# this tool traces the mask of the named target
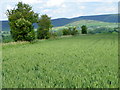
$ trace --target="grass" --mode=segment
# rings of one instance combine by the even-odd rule
[[[2,74],[3,82],[2,87],[5,88],[85,88],[90,87],[95,88],[99,87],[100,88],[117,88],[118,86],[118,78],[117,74],[118,70],[118,47],[117,34],[98,34],[94,35],[85,35],[70,37],[59,38],[54,40],[46,40],[40,41],[32,44],[28,43],[8,44],[2,46],[3,54]]]
[[[80,27],[78,26],[86,25],[88,27],[96,27],[94,28],[99,27],[105,27],[109,28],[107,27],[112,28],[117,27],[119,25],[116,23],[111,23],[99,21],[91,20],[79,20],[81,21],[76,21],[68,24],[65,26],[76,26]]]

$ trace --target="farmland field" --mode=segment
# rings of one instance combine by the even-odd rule
[[[48,40],[44,40],[33,43],[32,44],[28,43],[7,44],[2,46],[3,59],[2,64],[2,87],[5,88],[58,88],[85,88],[89,87],[96,88],[98,87],[103,88],[117,88],[118,86],[118,43],[117,34],[97,34],[95,35],[84,35],[69,37],[60,38],[53,40],[52,39]]]

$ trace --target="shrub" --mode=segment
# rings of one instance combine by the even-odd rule
[[[105,27],[98,27],[100,28],[95,28],[94,31],[96,33],[111,33],[115,30],[113,28]]]
[[[86,25],[82,25],[84,26],[81,26],[81,30],[82,28],[81,33],[83,34],[87,34],[87,29]]]
[[[95,34],[95,31],[93,30],[89,30],[88,33],[91,34]]]
[[[48,30],[40,28],[38,28],[37,33],[37,38],[40,39],[46,39],[50,38],[50,32]]]
[[[50,34],[50,38],[56,38],[57,36],[57,32],[56,31],[52,31],[51,29]]]
[[[56,32],[57,36],[63,36],[63,34],[62,30],[59,30]]]
[[[70,35],[71,33],[69,29],[64,29],[62,30],[63,34],[64,35]]]
[[[75,35],[78,34],[78,29],[77,31],[75,26],[71,31],[71,35]]]
[[[63,35],[74,35],[78,34],[78,30],[76,30],[76,27],[68,27],[68,29],[63,29]]]

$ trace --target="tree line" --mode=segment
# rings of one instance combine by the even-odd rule
[[[51,23],[51,18],[47,16],[49,15],[44,14],[46,15],[41,15],[41,17],[39,17],[39,14],[38,14],[33,11],[31,6],[27,4],[21,3],[23,2],[18,2],[18,3],[15,8],[11,9],[12,10],[7,10],[7,13],[6,13],[8,17],[10,28],[11,30],[10,31],[11,35],[15,42],[16,41],[32,41],[37,37],[37,39],[46,39],[50,38],[51,34],[50,34],[49,30],[52,29],[53,25]],[[64,29],[63,31],[63,35],[70,35],[68,34],[74,35],[78,33],[78,30],[77,32],[76,27],[72,28]],[[81,28],[82,28],[82,34],[87,34],[87,28],[84,24]],[[33,24],[36,23],[38,24],[37,35],[36,37],[36,35],[34,29],[34,28]]]

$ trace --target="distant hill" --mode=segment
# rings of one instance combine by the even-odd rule
[[[0,24],[2,22],[2,31],[9,31],[10,30],[9,23],[8,25],[9,21],[4,21],[0,21]]]
[[[82,16],[69,19],[67,18],[62,18],[54,19],[53,18],[52,23],[54,26],[55,27],[63,26],[76,21],[85,20],[94,20],[106,22],[113,23],[118,23],[118,14],[109,14],[105,15],[98,15],[86,16]],[[0,22],[2,22],[2,30],[5,31],[9,31],[10,30],[9,26],[8,21],[1,21]],[[34,24],[34,27],[37,28],[37,24]]]
[[[79,19],[80,20],[94,20],[106,22],[110,22],[114,23],[118,22],[118,14],[109,14],[105,15],[99,15],[87,16],[83,16],[71,19],[75,21]]]
[[[55,27],[51,30],[58,31],[56,30],[61,30],[65,28],[67,28],[71,26],[73,27],[74,26],[78,27],[77,28],[77,30],[81,30],[81,26],[84,25],[86,25],[88,29],[92,29],[101,28],[109,28],[113,29],[117,27],[118,27],[118,23],[113,23],[100,21],[92,20],[78,20],[80,21],[75,21],[67,24],[63,26],[57,27]]]
[[[68,24],[65,25],[65,26],[69,27],[67,26],[72,26],[81,27],[83,25],[87,25],[85,26],[93,28],[100,27],[113,27],[113,28],[118,26],[118,24],[116,23],[105,22],[101,21],[91,20],[81,20],[73,22],[72,22]]]
[[[82,16],[69,19],[64,18],[60,18],[58,19],[52,20],[52,24],[56,27],[61,26],[63,26],[67,24],[75,21],[86,20],[93,20],[107,22],[114,23],[118,23],[118,14],[108,14],[106,15],[98,15],[86,16]]]

